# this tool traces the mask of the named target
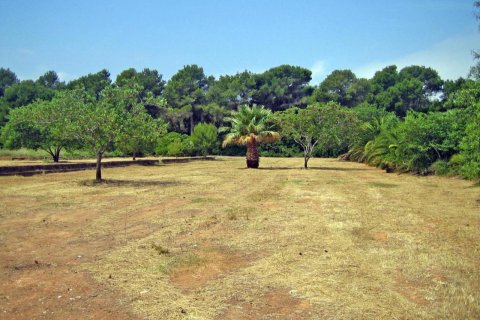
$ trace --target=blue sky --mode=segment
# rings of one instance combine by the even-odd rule
[[[54,70],[66,81],[106,68],[111,72],[113,81],[118,73],[130,67],[140,70],[146,67],[156,69],[167,79],[186,64],[201,65],[207,75],[233,74],[245,70],[260,72],[281,64],[291,64],[308,68],[313,71],[313,84],[318,84],[327,74],[336,69],[351,69],[360,77],[370,77],[378,70],[390,64],[396,64],[400,67],[416,64],[434,67],[443,78],[452,79],[467,75],[472,62],[471,49],[480,49],[480,33],[474,15],[473,0],[406,0],[396,1],[374,0],[201,0],[152,1],[144,0],[77,0],[28,0],[0,0],[0,67],[9,68],[22,79],[35,79],[49,70]]]

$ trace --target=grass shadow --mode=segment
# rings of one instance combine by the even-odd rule
[[[332,171],[360,171],[373,170],[375,169],[369,168],[350,168],[330,167],[309,167],[306,169],[302,167],[261,167],[257,169],[260,170],[273,170],[271,171],[280,170],[311,170]],[[241,168],[244,169],[248,169],[246,168]]]
[[[84,186],[92,187],[99,186],[124,187],[138,187],[161,186],[176,186],[182,184],[177,181],[170,181],[148,180],[125,180],[109,179],[105,179],[100,182],[96,182],[95,180],[84,180],[79,183],[79,185]]]
[[[367,184],[369,185],[369,186],[381,188],[393,188],[398,187],[398,184],[387,183],[379,182],[371,182]]]

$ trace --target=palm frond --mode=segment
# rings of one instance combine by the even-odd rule
[[[265,143],[277,141],[280,139],[280,135],[276,132],[270,130],[269,119],[271,115],[271,111],[261,106],[254,105],[252,107],[244,105],[237,112],[233,112],[231,117],[226,119],[231,123],[230,133],[225,138],[223,145],[224,147],[231,144],[238,144],[243,145],[252,139],[254,139],[259,142],[265,142]]]
[[[270,131],[263,131],[261,135],[257,135],[256,138],[256,140],[260,143],[271,143],[279,141],[281,138],[280,134],[278,132]]]

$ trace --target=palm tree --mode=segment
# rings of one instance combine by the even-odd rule
[[[233,112],[231,117],[225,119],[231,122],[232,126],[229,133],[226,136],[223,142],[223,147],[232,144],[243,145],[247,144],[247,151],[246,158],[247,168],[258,168],[259,164],[259,155],[257,149],[257,143],[270,143],[280,140],[280,136],[278,132],[272,131],[268,122],[271,115],[271,111],[266,109],[262,106],[253,105],[252,107],[244,105],[237,112]]]

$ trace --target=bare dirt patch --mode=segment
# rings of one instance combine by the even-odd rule
[[[226,275],[235,270],[245,267],[248,263],[248,259],[244,256],[238,253],[232,252],[219,248],[213,248],[205,245],[195,256],[188,259],[173,270],[170,278],[173,285],[183,290],[192,290],[203,286],[208,282]]]
[[[271,319],[282,319],[297,320],[310,319],[311,315],[310,310],[312,305],[308,301],[292,297],[286,289],[276,289],[266,293],[255,300],[247,302],[240,302],[240,303],[233,301],[226,311],[219,316],[218,319],[235,320],[233,319],[244,320]]]

